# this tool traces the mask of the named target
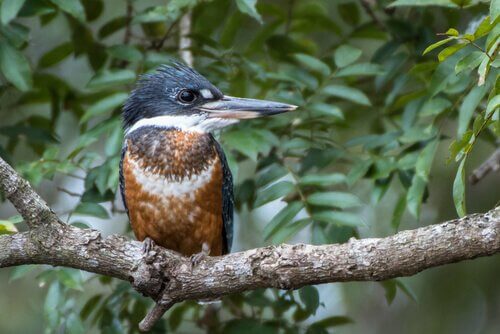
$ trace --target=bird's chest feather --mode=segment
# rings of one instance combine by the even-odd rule
[[[211,137],[203,134],[174,130],[146,129],[138,130],[127,138],[122,168],[125,185],[124,194],[133,230],[139,240],[149,237],[161,245],[188,254],[198,251],[203,243],[207,242],[213,251],[218,252],[222,226],[222,167]]]

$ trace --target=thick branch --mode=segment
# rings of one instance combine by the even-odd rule
[[[306,285],[332,282],[385,280],[396,277],[413,275],[425,269],[445,264],[500,253],[500,206],[485,214],[476,214],[444,223],[401,232],[387,238],[351,239],[348,243],[317,246],[303,244],[272,246],[235,253],[220,257],[208,257],[193,268],[189,259],[157,246],[148,257],[143,257],[141,243],[119,236],[101,237],[99,232],[94,230],[84,230],[61,224],[46,224],[22,233],[0,237],[0,267],[35,263],[72,267],[129,281],[139,291],[157,301],[157,305],[142,323],[141,329],[148,330],[172,304],[189,299],[208,299],[257,288],[272,287],[283,289],[294,289]],[[40,203],[39,198],[24,181],[22,191],[6,184],[20,183],[18,175],[0,159],[0,183],[6,190],[10,200],[17,203]],[[27,219],[33,215],[29,206],[23,209],[23,214],[28,213]],[[31,195],[36,201],[29,201]]]

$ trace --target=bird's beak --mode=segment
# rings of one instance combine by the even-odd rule
[[[295,110],[298,106],[270,101],[244,98],[240,98],[228,96],[224,96],[223,98],[217,101],[209,102],[202,105],[199,108],[203,111],[207,112],[210,118],[241,119],[251,119],[269,115],[273,115]]]

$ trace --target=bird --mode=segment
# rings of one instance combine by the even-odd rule
[[[199,255],[219,256],[231,252],[233,233],[233,180],[223,148],[214,137],[213,132],[243,120],[283,113],[297,108],[293,105],[277,102],[228,96],[192,68],[179,61],[158,67],[155,71],[142,75],[123,105],[122,114],[124,137],[120,163],[120,190],[133,232],[138,240],[143,242],[145,253],[157,245],[194,258]]]

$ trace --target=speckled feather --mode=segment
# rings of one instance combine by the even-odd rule
[[[212,255],[225,254],[231,250],[233,204],[232,177],[223,152],[220,146],[210,134],[191,133],[170,129],[148,128],[139,129],[127,137],[120,168],[120,183],[122,195],[134,231],[139,241],[149,236],[159,245],[190,255],[201,250],[201,246],[205,241],[210,245]]]

